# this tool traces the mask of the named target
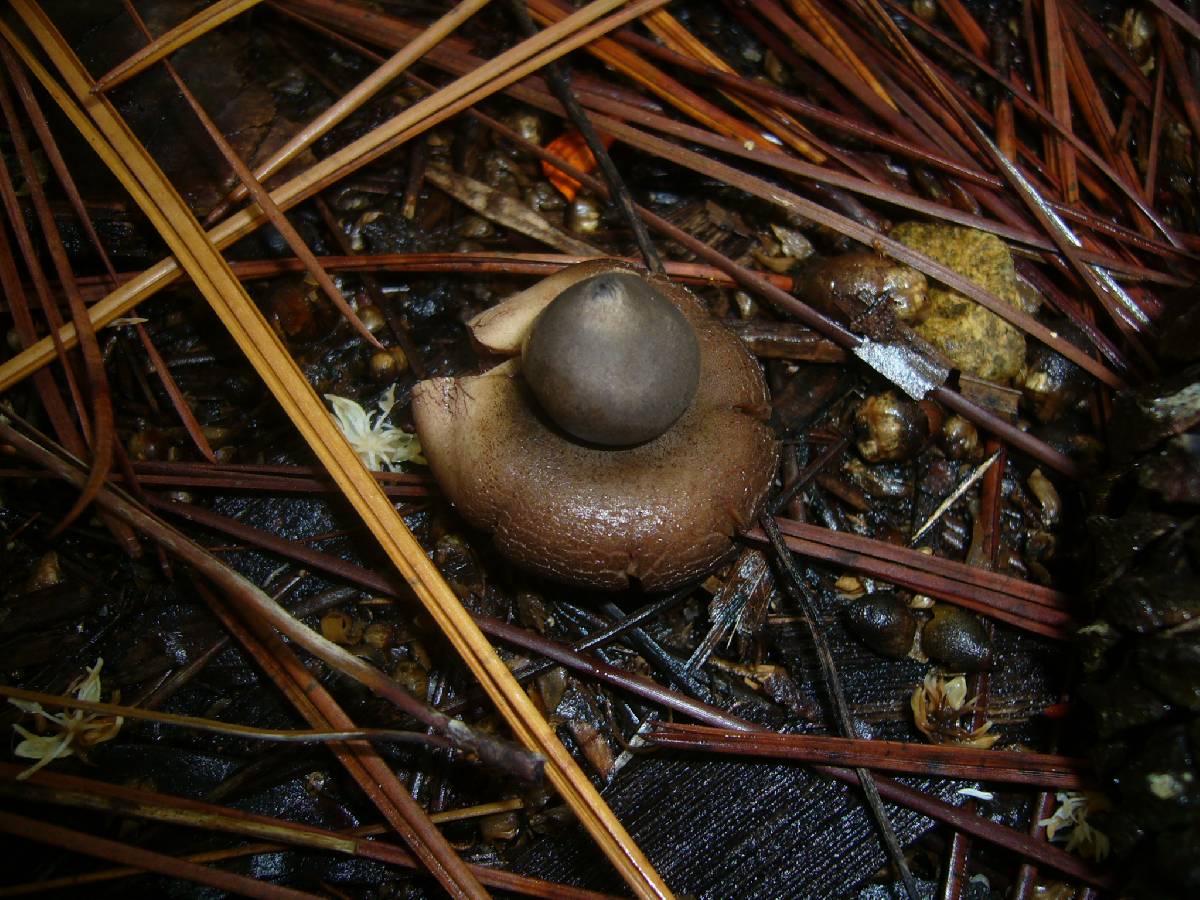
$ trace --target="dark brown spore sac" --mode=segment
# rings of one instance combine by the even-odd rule
[[[608,446],[629,446],[657,438],[679,418],[694,397],[700,374],[700,353],[696,337],[687,319],[644,279],[633,274],[609,272],[581,281],[563,291],[539,316],[528,338],[523,353],[524,374],[533,393],[552,420],[570,434],[582,440]]]
[[[880,591],[865,596],[847,606],[845,615],[848,626],[853,633],[869,647],[879,654],[893,658],[904,658],[912,647],[918,622],[905,601],[892,591]]]
[[[974,672],[987,670],[991,667],[993,658],[991,641],[981,620],[975,615],[957,607],[943,605],[936,608],[932,619],[925,625],[922,635],[922,649],[924,653],[947,669],[956,672]]]

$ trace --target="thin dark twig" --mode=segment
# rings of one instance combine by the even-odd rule
[[[769,510],[771,516],[779,515],[782,511],[807,485],[814,478],[845,450],[849,442],[849,437],[842,435],[825,449],[819,457],[798,474],[794,480],[784,488],[770,505]]]
[[[645,224],[636,211],[630,191],[613,163],[606,147],[596,131],[588,115],[579,103],[571,86],[569,69],[564,61],[559,61],[544,67],[549,85],[571,121],[586,141],[611,191],[611,199],[615,202],[630,226],[649,270],[657,274],[665,273],[663,263]],[[520,27],[531,38],[538,30],[529,14],[525,0],[510,0],[509,4]]]
[[[573,643],[570,648],[576,652],[582,652],[605,645],[620,637],[635,626],[654,618],[681,602],[693,593],[694,587],[688,586],[643,606],[634,612],[617,620],[611,625]],[[549,659],[525,662],[513,670],[512,675],[520,683],[524,683],[559,664]],[[468,695],[439,708],[447,715],[458,715],[474,702]]]
[[[443,749],[453,749],[454,745],[447,739],[422,732],[383,728],[283,730],[262,728],[210,719],[159,712],[119,704],[88,701],[66,696],[52,695],[0,685],[0,697],[130,719],[156,722],[155,723],[253,740],[278,743],[322,743],[338,741],[371,740],[386,743],[418,744]]]
[[[802,610],[808,630],[816,650],[826,688],[833,705],[839,731],[843,737],[852,738],[857,735],[833,657],[824,635],[818,625],[818,618],[807,589],[780,532],[773,515],[766,511],[760,518],[761,525],[771,544],[778,565],[786,576],[783,580],[784,588]],[[864,767],[855,767],[855,772],[866,799],[867,805],[880,830],[887,852],[901,879],[910,900],[916,900],[920,895],[888,815],[883,806],[873,774]]]
[[[280,900],[287,898],[316,898],[320,895],[294,890],[221,870],[217,868],[210,868],[120,842],[69,829],[6,812],[0,811],[0,832],[58,847],[64,850],[96,857],[111,863],[116,862],[218,888],[223,891],[244,896]]]

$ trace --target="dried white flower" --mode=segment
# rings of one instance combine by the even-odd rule
[[[77,709],[61,713],[48,713],[39,703],[10,698],[8,702],[27,713],[39,717],[59,730],[45,735],[37,735],[17,724],[12,726],[23,739],[14,750],[16,757],[37,760],[32,766],[18,775],[18,779],[24,779],[56,759],[76,755],[85,758],[87,749],[114,738],[123,724],[123,717],[106,716]],[[76,699],[91,702],[99,702],[101,698],[101,683],[99,674],[103,664],[102,658],[98,658],[96,664],[68,688],[68,693],[74,692]]]
[[[1059,805],[1051,816],[1038,822],[1039,826],[1046,828],[1047,839],[1052,841],[1059,832],[1067,833],[1066,850],[1101,862],[1109,853],[1109,838],[1086,821],[1091,811],[1102,811],[1111,807],[1104,795],[1093,792],[1056,792]]]
[[[932,669],[914,690],[910,702],[916,727],[933,743],[958,744],[988,750],[999,740],[999,735],[991,732],[992,722],[986,721],[978,728],[961,725],[959,719],[973,713],[977,698],[967,699],[967,684],[964,675],[958,675],[948,678]]]
[[[332,408],[334,418],[345,437],[367,468],[374,471],[390,471],[407,461],[426,465],[418,438],[390,424],[386,419],[396,402],[394,398],[396,388],[394,384],[378,402],[379,413],[373,417],[358,403],[350,399],[330,394],[325,395]]]

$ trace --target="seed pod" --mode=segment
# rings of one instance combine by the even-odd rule
[[[594,234],[599,230],[602,216],[602,210],[595,198],[586,194],[580,194],[572,200],[567,213],[567,226],[570,231],[579,234]]]
[[[866,398],[856,411],[854,424],[858,449],[863,459],[870,463],[910,459],[922,447],[928,436],[928,421],[924,413],[916,403],[899,397],[895,392],[889,390],[881,394]]]
[[[941,605],[935,608],[933,618],[924,626],[921,645],[922,651],[950,671],[963,672],[974,672],[989,669],[992,664],[992,651],[991,642],[984,625],[978,617],[956,606]]]
[[[911,650],[916,633],[917,621],[906,602],[892,591],[878,591],[846,606],[846,620],[851,631],[871,649],[882,655],[894,658],[904,658]]]
[[[397,378],[407,370],[408,364],[407,356],[399,347],[375,352],[369,360],[369,367],[371,375],[379,381],[388,381]]]
[[[912,10],[914,14],[924,21],[930,23],[934,22],[938,14],[938,5],[936,0],[913,0],[912,5]]]
[[[948,457],[955,460],[974,460],[980,456],[981,446],[978,430],[971,422],[961,416],[953,415],[945,420],[940,433],[941,444]]]
[[[366,329],[373,333],[377,332],[385,326],[386,320],[383,313],[378,306],[372,305],[365,305],[358,310],[357,314]]]

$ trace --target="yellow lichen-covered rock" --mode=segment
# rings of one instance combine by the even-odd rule
[[[1022,333],[968,297],[934,282],[928,291],[932,312],[916,329],[918,334],[943,352],[953,364],[969,374],[997,382],[1008,382],[1021,371],[1025,354],[1025,341]],[[1015,308],[1025,310],[1027,303],[1021,292],[1010,252],[1001,240],[994,235],[970,228],[940,224],[909,222],[895,227],[888,236],[928,256],[994,293]]]

